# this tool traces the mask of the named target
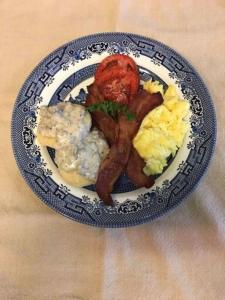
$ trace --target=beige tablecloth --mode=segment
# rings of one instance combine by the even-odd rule
[[[224,98],[225,76],[225,1],[221,0],[180,1],[176,0],[141,1],[115,0],[108,1],[40,0],[32,1],[0,0],[0,57],[1,61],[0,98],[0,300],[35,299],[46,300],[60,299],[93,300],[140,300],[144,299],[199,300],[225,300],[225,134],[224,126],[225,102]],[[55,48],[75,38],[92,33],[106,31],[123,31],[137,33],[159,40],[174,48],[191,62],[200,73],[210,91],[217,111],[218,127],[218,135],[216,151],[208,172],[194,193],[184,203],[167,215],[151,223],[127,229],[99,229],[80,224],[63,217],[50,209],[37,198],[24,181],[18,170],[11,150],[10,133],[10,124],[12,109],[18,92],[26,77],[40,60]]]

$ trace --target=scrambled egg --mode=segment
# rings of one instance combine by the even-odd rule
[[[137,134],[133,140],[133,145],[141,157],[145,160],[146,164],[144,171],[147,175],[151,175],[160,174],[167,165],[167,160],[170,155],[174,156],[176,152],[182,145],[185,135],[189,128],[188,120],[187,119],[189,111],[189,103],[179,97],[174,86],[170,85],[164,94],[162,85],[157,82],[148,81],[144,84],[144,88],[151,93],[159,92],[163,95],[164,103],[147,114],[142,123]]]

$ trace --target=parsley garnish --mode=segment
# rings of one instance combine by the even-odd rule
[[[97,111],[101,111],[109,115],[114,119],[118,119],[118,115],[121,113],[125,115],[129,121],[131,121],[135,119],[135,116],[129,109],[126,105],[124,105],[111,101],[103,101],[101,102],[95,103],[86,108],[90,112]]]

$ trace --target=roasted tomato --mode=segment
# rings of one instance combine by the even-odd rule
[[[138,69],[136,64],[133,59],[126,55],[120,54],[116,54],[107,57],[101,62],[96,71],[95,76],[95,82],[98,87],[103,95],[105,99],[112,100],[119,102],[127,105],[131,96],[136,94],[140,83],[140,79]]]

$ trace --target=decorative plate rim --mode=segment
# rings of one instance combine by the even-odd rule
[[[155,219],[168,213],[178,206],[182,202],[188,198],[189,196],[197,187],[206,174],[212,160],[216,145],[217,135],[217,125],[216,112],[215,107],[210,94],[208,88],[199,74],[189,61],[175,50],[163,43],[149,37],[133,33],[125,32],[101,32],[92,34],[91,34],[74,39],[54,49],[39,62],[35,67],[25,78],[14,103],[11,120],[11,141],[13,153],[19,170],[25,181],[37,197],[46,204],[52,209],[56,212],[72,220],[80,223],[97,227],[109,228],[113,228],[126,227],[140,225],[144,223],[152,221]],[[87,39],[92,39],[99,36],[103,37],[112,35],[128,35],[136,38],[143,39],[150,41],[160,47],[169,51],[176,56],[180,57],[187,66],[194,71],[196,77],[198,81],[202,86],[208,95],[207,95],[210,101],[211,109],[211,115],[213,119],[212,133],[212,137],[208,156],[209,156],[204,166],[198,174],[198,178],[192,185],[189,191],[175,203],[174,202],[172,206],[168,207],[165,206],[162,210],[151,215],[148,214],[140,219],[137,218],[126,221],[119,223],[109,223],[105,222],[103,223],[93,222],[80,218],[77,216],[71,216],[63,212],[60,207],[55,207],[53,204],[48,202],[32,185],[27,179],[23,170],[17,154],[16,144],[14,140],[14,121],[17,109],[16,104],[19,100],[23,93],[24,88],[26,83],[49,58],[59,51],[75,42],[78,42]]]

